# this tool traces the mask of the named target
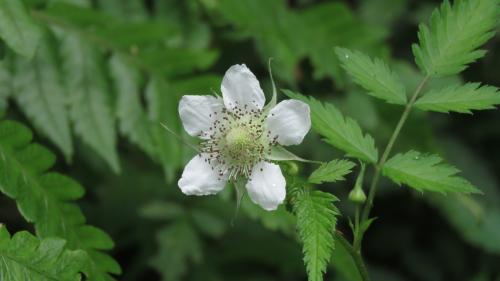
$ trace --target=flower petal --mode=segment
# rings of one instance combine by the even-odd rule
[[[208,133],[209,129],[213,124],[217,115],[213,113],[222,111],[223,105],[222,100],[213,96],[203,95],[204,96],[196,95],[184,95],[179,103],[179,114],[185,130],[189,135],[200,137],[205,139],[209,137],[203,133]]]
[[[191,159],[185,167],[181,177],[178,182],[178,185],[182,192],[187,195],[209,195],[216,194],[224,188],[227,181],[227,175],[220,176],[218,168],[213,169],[212,165],[208,163],[203,155],[197,155]]]
[[[261,162],[253,167],[251,175],[246,185],[249,196],[253,202],[259,205],[264,209],[269,211],[276,210],[278,206],[283,202],[286,196],[286,191],[285,187],[286,183],[284,176],[283,176],[279,166],[275,164],[267,162]]]
[[[271,132],[271,138],[277,137],[277,142],[282,145],[295,145],[300,144],[311,127],[310,108],[306,103],[296,100],[286,100],[279,103],[278,105],[271,109],[267,117],[266,122],[267,129]]]
[[[227,109],[230,110],[237,106],[242,107],[246,106],[250,109],[256,109],[260,110],[263,108],[265,101],[265,97],[263,91],[260,86],[259,82],[253,73],[247,68],[245,64],[240,65],[233,65],[227,70],[223,79],[221,87],[224,103]]]

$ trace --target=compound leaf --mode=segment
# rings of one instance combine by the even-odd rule
[[[297,228],[300,239],[303,244],[304,261],[307,269],[308,277],[308,281],[322,281],[324,272],[325,272],[334,248],[334,238],[333,234],[336,224],[336,217],[339,213],[337,209],[332,203],[339,200],[332,194],[309,189],[301,184],[296,185],[291,188],[292,203],[294,212],[297,218]]]
[[[93,46],[82,40],[78,36],[71,34],[63,34],[61,45],[61,51],[64,58],[63,63],[64,71],[66,75],[67,84],[70,95],[70,113],[75,129],[76,134],[105,160],[115,172],[119,172],[120,168],[118,158],[116,146],[116,133],[114,116],[112,111],[111,102],[111,92],[104,73],[102,57],[99,51]]]
[[[493,30],[497,23],[499,9],[498,0],[456,0],[452,5],[446,0],[440,7],[433,12],[429,25],[421,24],[418,32],[419,43],[412,46],[416,61],[421,70],[430,76],[442,76],[455,74],[464,70],[467,65],[484,56],[486,51],[477,49],[491,38],[494,34]]]
[[[390,103],[397,104],[406,104],[407,100],[405,87],[397,75],[392,71],[389,68],[385,62],[378,58],[372,59],[366,55],[358,51],[353,51],[342,48],[336,48],[336,52],[339,59],[342,63],[343,68],[353,77],[355,82],[368,91],[369,95],[385,100]]]
[[[109,273],[120,274],[120,266],[108,255],[101,251],[113,248],[113,242],[107,234],[99,229],[85,224],[85,218],[80,208],[73,201],[83,196],[84,190],[75,180],[59,173],[48,171],[55,162],[55,156],[49,150],[42,146],[31,142],[32,132],[22,124],[12,121],[0,121],[0,191],[16,201],[19,211],[26,220],[34,223],[37,235],[42,238],[51,237],[60,237],[66,240],[69,249],[86,251],[87,255],[83,271],[90,281],[104,281],[113,280]]]
[[[31,17],[30,17],[26,8],[22,1],[18,0],[0,0],[0,38],[2,38],[12,50],[30,59],[34,55],[37,48],[39,39],[42,37],[42,33]]]
[[[350,173],[352,169],[355,165],[353,162],[346,160],[334,160],[322,165],[312,173],[309,177],[308,181],[311,183],[320,184],[324,182],[334,182],[344,180],[344,176]]]
[[[375,163],[378,158],[378,152],[375,146],[373,138],[369,134],[364,135],[357,122],[348,117],[346,119],[339,110],[332,103],[323,103],[311,97],[307,97],[285,89],[284,93],[291,98],[303,101],[309,105],[311,110],[312,126],[314,130],[325,138],[326,142],[346,152],[348,156],[354,157],[369,162]]]
[[[134,143],[150,155],[154,155],[154,144],[149,125],[149,120],[145,111],[141,104],[141,79],[140,72],[127,63],[124,57],[115,54],[110,61],[110,69],[115,83],[115,87],[117,91],[117,115],[119,120],[120,130],[122,134],[126,136]]]
[[[67,160],[70,160],[73,152],[69,118],[66,106],[66,94],[62,83],[60,70],[57,65],[57,60],[54,48],[46,36],[45,36],[32,60],[21,58],[16,59],[16,68],[14,80],[15,98],[21,109],[30,118],[37,129],[61,149]]]
[[[0,261],[0,280],[5,281],[19,281],[26,280],[49,281],[55,280],[62,281],[71,281],[80,280],[80,273],[85,256],[84,252],[80,250],[71,251],[66,249],[64,240],[57,238],[48,238],[40,240],[28,232],[24,231],[19,232],[11,237],[5,226],[0,224]]]
[[[481,86],[480,83],[468,83],[464,85],[455,85],[440,89],[430,91],[417,100],[415,106],[420,109],[430,111],[434,111],[447,113],[452,111],[462,113],[472,113],[471,110],[476,110],[493,109],[496,105],[500,104],[500,95],[498,92],[498,88],[485,85]]]
[[[430,191],[442,193],[458,192],[459,193],[479,193],[481,192],[468,181],[457,175],[460,171],[454,167],[442,162],[444,161],[438,155],[428,155],[415,151],[410,151],[404,154],[398,154],[387,161],[383,168],[383,174],[390,178],[399,185],[404,184],[420,191]]]

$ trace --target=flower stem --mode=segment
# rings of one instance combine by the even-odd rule
[[[363,222],[367,220],[369,216],[371,210],[373,206],[373,202],[377,188],[378,183],[380,176],[381,171],[390,154],[395,143],[409,115],[414,104],[425,85],[430,77],[427,74],[420,83],[409,101],[406,106],[404,111],[401,116],[397,125],[383,153],[381,158],[375,166],[375,172],[370,185],[369,190],[367,201],[363,209],[361,220]],[[359,239],[362,239],[363,234],[362,232]]]
[[[362,258],[361,253],[360,251],[356,251],[347,240],[343,237],[341,233],[337,232],[335,232],[335,236],[336,240],[342,244],[342,245],[347,251],[351,256],[357,268],[362,280],[365,281],[370,281],[370,278],[365,264]]]

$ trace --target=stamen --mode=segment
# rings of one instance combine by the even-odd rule
[[[264,121],[265,117],[262,111],[257,109],[249,109],[247,104],[241,106],[236,102],[229,104],[230,111],[224,108],[218,112],[214,112],[208,116],[215,116],[216,119],[206,132],[201,133],[209,138],[201,143],[201,151],[206,159],[213,169],[217,171],[219,177],[226,175],[230,180],[234,180],[238,177],[250,178],[252,174],[252,170],[255,165],[265,159],[266,154],[270,153],[272,146],[277,144],[277,136],[271,137],[271,132],[265,129]]]

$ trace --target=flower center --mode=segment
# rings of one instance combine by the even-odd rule
[[[265,160],[265,156],[270,153],[271,146],[276,144],[275,140],[270,139],[270,132],[266,132],[264,126],[264,119],[261,111],[249,110],[245,107],[241,108],[236,107],[229,111],[224,109],[220,112],[212,114],[217,117],[209,131],[202,134],[210,138],[201,144],[201,151],[205,156],[207,162],[211,164],[214,170],[216,169],[220,176],[227,174],[230,179],[234,179],[239,176],[250,177],[253,166],[259,162]]]
[[[253,141],[250,134],[242,127],[237,127],[230,130],[225,137],[227,149],[230,154],[236,157],[246,153],[248,149]]]

